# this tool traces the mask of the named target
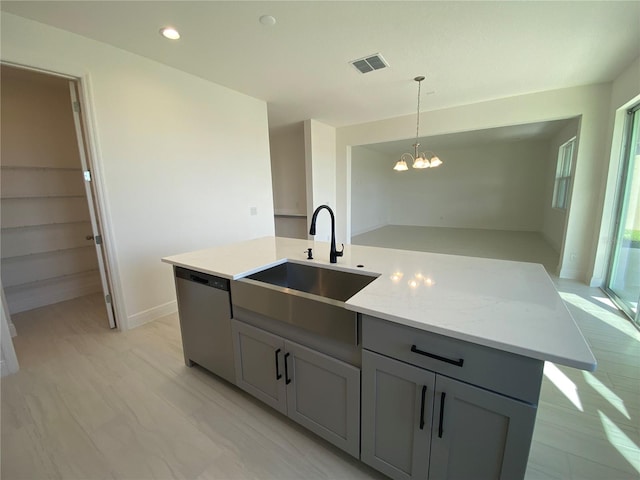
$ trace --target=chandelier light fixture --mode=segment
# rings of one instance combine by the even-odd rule
[[[407,162],[412,163],[412,168],[416,169],[433,168],[442,165],[443,162],[432,151],[419,152],[420,143],[418,142],[419,136],[420,95],[421,87],[421,82],[426,78],[423,76],[419,76],[414,78],[418,85],[417,117],[416,124],[416,141],[414,145],[414,154],[408,153],[404,153],[396,163],[393,169],[397,171],[404,171],[408,170]]]

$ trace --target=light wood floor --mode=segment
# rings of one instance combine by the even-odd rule
[[[176,314],[124,333],[108,331],[101,296],[89,296],[13,316],[18,333],[14,340],[21,369],[17,374],[2,379],[1,472],[2,480],[51,478],[82,479],[212,478],[217,479],[379,479],[383,477],[234,387],[199,369],[184,366]],[[640,371],[640,334],[605,301],[598,290],[559,280],[558,287],[598,358],[599,369],[593,374],[548,364],[526,479],[631,479],[640,477]]]
[[[539,232],[511,231],[453,228],[390,225],[352,237],[352,244],[449,254],[518,261],[539,263],[543,265],[550,274],[556,274],[559,261],[559,254]]]

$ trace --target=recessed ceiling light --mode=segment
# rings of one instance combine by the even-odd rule
[[[172,27],[164,27],[160,29],[160,34],[166,38],[173,40],[176,40],[180,38],[180,35],[178,31]]]
[[[276,24],[276,18],[270,15],[264,15],[259,18],[260,23],[263,25],[268,26],[272,26]]]

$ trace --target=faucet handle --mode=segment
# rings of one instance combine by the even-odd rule
[[[341,246],[342,244],[342,249],[339,251],[338,252],[336,248],[336,256],[338,257],[342,257],[344,253],[344,245],[342,242]]]

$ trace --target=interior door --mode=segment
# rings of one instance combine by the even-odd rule
[[[618,197],[617,224],[606,289],[622,310],[626,312],[637,324],[639,320],[638,305],[640,298],[640,104],[629,112],[629,119],[627,131],[627,141],[624,158],[622,162],[621,175]]]
[[[84,124],[82,120],[78,91],[78,85],[76,81],[69,81],[70,94],[79,153],[82,167],[85,179],[84,185],[88,203],[92,232],[87,232],[87,240],[93,239],[96,250],[101,281],[110,328],[116,328],[116,320],[111,291],[112,291],[108,272],[108,264],[104,247],[104,243],[100,218],[96,200],[95,189],[88,161],[88,152],[86,142],[86,133],[84,129]]]

